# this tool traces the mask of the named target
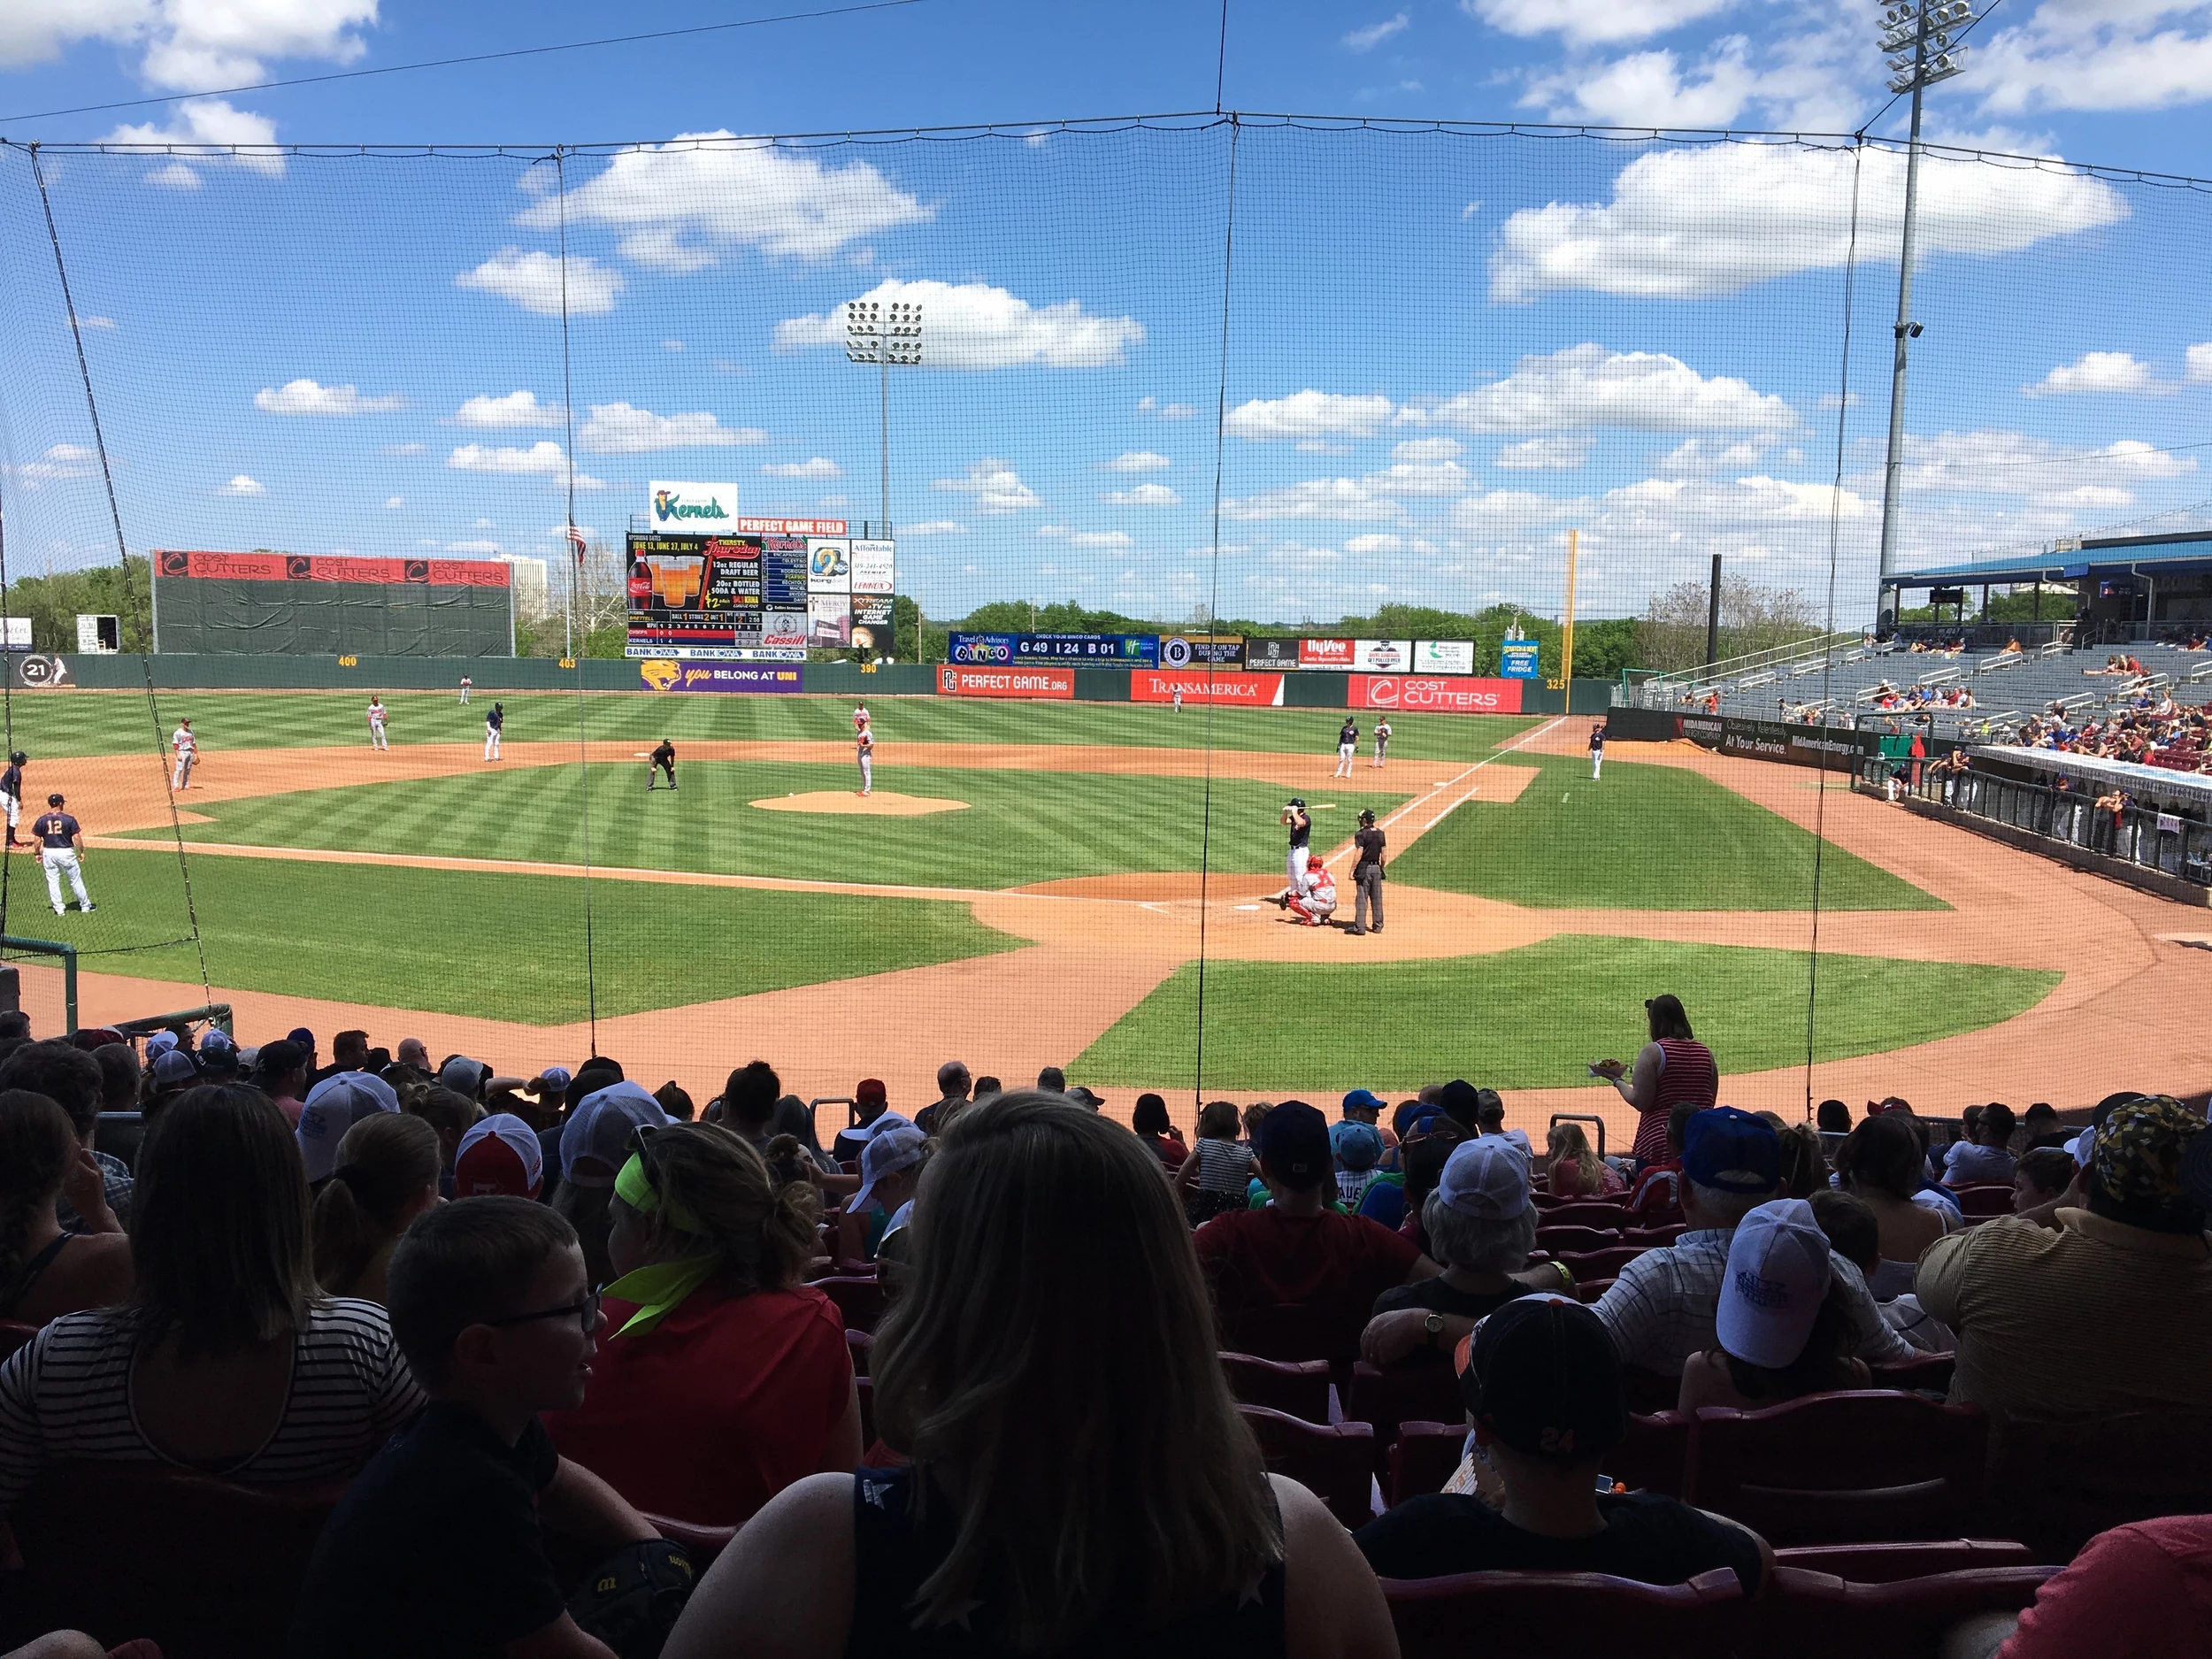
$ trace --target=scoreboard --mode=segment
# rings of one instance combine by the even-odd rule
[[[740,518],[731,531],[709,534],[631,534],[625,547],[628,626],[626,655],[636,657],[803,662],[808,646],[856,646],[884,655],[890,643],[892,546],[888,541],[853,541],[843,520]]]

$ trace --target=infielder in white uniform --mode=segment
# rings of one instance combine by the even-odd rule
[[[1386,747],[1393,732],[1386,719],[1379,719],[1373,730],[1373,753],[1372,768],[1380,769],[1385,765]]]
[[[1592,767],[1592,777],[1594,781],[1599,780],[1601,775],[1606,736],[1606,726],[1601,723],[1593,726],[1589,735],[1588,746]]]
[[[373,697],[366,710],[372,749],[389,751],[386,730],[387,711],[380,697]]]
[[[1179,682],[1172,688],[1172,703],[1174,711],[1179,713],[1183,704],[1183,691]]]
[[[1338,749],[1339,761],[1333,778],[1348,778],[1351,776],[1356,753],[1358,733],[1356,721],[1348,716],[1340,731]]]
[[[503,729],[503,705],[496,701],[486,718],[486,741],[484,758],[488,761],[497,761],[500,757],[500,749]]]
[[[871,795],[872,788],[872,757],[873,740],[872,732],[868,726],[862,724],[856,733],[856,760],[862,786],[857,793],[864,797]]]
[[[465,707],[469,703],[472,685],[470,676],[464,675],[459,681],[459,703]]]
[[[58,793],[48,796],[49,811],[35,821],[31,832],[42,844],[42,855],[52,910],[57,916],[65,913],[61,882],[65,874],[81,912],[91,913],[96,908],[88,895],[81,872],[82,848],[81,826],[74,818],[63,810],[65,797]]]
[[[173,789],[180,791],[188,787],[189,776],[196,759],[196,740],[191,730],[189,718],[182,720],[173,734],[172,745],[176,757],[173,773]]]

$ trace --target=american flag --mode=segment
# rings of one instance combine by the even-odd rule
[[[566,528],[565,536],[573,548],[576,563],[580,567],[584,563],[587,546],[587,534],[585,530],[571,523]]]

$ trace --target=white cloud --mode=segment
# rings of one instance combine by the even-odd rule
[[[900,537],[922,537],[962,534],[967,534],[967,526],[949,519],[939,519],[897,526]]]
[[[1563,118],[1618,124],[1711,128],[1732,124],[1760,89],[1761,81],[1747,59],[1747,42],[1740,36],[1716,42],[1699,78],[1686,78],[1674,51],[1660,50],[1631,54],[1594,70],[1586,63],[1574,65],[1533,81],[1522,104],[1548,110]]]
[[[1412,464],[1441,462],[1455,458],[1463,453],[1463,447],[1457,440],[1446,436],[1439,436],[1402,441],[1393,447],[1392,457],[1394,462]]]
[[[444,544],[444,550],[455,553],[485,555],[497,554],[503,550],[501,544],[495,541],[480,539],[452,541]]]
[[[181,162],[172,162],[146,173],[144,182],[159,188],[182,191],[194,191],[202,188],[202,181],[197,173]]]
[[[285,416],[342,417],[392,411],[403,406],[403,400],[397,395],[363,397],[352,383],[326,387],[311,379],[299,378],[276,388],[264,388],[255,395],[254,406],[262,412]]]
[[[664,350],[672,353],[680,353],[686,349],[686,344],[682,340],[670,338],[662,340],[661,344]]]
[[[50,445],[38,460],[18,465],[12,469],[0,465],[0,472],[8,472],[31,485],[92,477],[96,474],[97,452],[89,448],[64,442]]]
[[[215,493],[220,495],[237,497],[257,497],[265,495],[268,492],[266,487],[250,477],[242,473],[234,476],[227,483],[219,488]]]
[[[514,447],[491,448],[473,442],[454,448],[445,465],[450,469],[507,475],[539,475],[565,481],[568,466],[560,445],[550,440],[541,440],[526,449]],[[603,488],[603,481],[579,472],[574,478],[578,488]]]
[[[598,223],[623,232],[622,257],[655,269],[679,274],[714,263],[726,250],[749,247],[772,257],[818,261],[833,257],[847,244],[899,227],[930,221],[936,211],[893,186],[872,165],[857,159],[836,167],[810,154],[795,153],[718,131],[681,135],[664,145],[626,151],[612,157],[603,173],[567,193],[566,213],[572,222]],[[562,204],[549,195],[517,216],[523,226],[548,229],[561,222]]]
[[[1840,268],[1849,257],[1853,157],[1850,152],[1747,143],[1645,153],[1620,171],[1609,203],[1584,204],[1559,202],[1515,211],[1504,224],[1489,268],[1492,299],[1521,302],[1551,291],[1586,289],[1628,297],[1694,299],[1732,293],[1754,282],[1809,270]],[[1916,227],[1921,257],[2011,253],[2044,240],[2116,223],[2129,215],[2124,199],[2106,182],[2055,168],[2000,167],[1932,154],[1924,158]],[[1904,157],[1886,149],[1863,151],[1858,234],[1862,261],[1900,244]],[[1741,211],[1747,201],[1760,204],[1755,216]]]
[[[712,411],[696,411],[664,416],[619,402],[591,406],[588,419],[578,437],[579,446],[587,452],[603,454],[634,454],[674,449],[765,444],[770,435],[762,429],[751,427],[725,428]]]
[[[1173,463],[1169,457],[1152,451],[1128,451],[1102,465],[1106,470],[1128,473],[1171,469]],[[2212,347],[2207,347],[2208,354],[2212,354]]]
[[[790,480],[831,480],[843,477],[843,469],[833,460],[821,457],[813,457],[803,462],[765,463],[760,469],[761,475]]]
[[[986,457],[970,465],[964,476],[957,479],[937,479],[932,486],[938,490],[973,495],[978,511],[988,514],[1003,514],[1041,506],[1041,499],[1019,478],[1011,463],[994,457]]]
[[[2034,505],[2044,507],[2070,509],[2109,509],[2131,506],[2136,499],[2133,492],[2124,488],[2107,485],[2080,485],[2070,489],[2038,492],[2029,497]]]
[[[365,49],[355,29],[376,22],[377,0],[251,0],[247,4],[209,4],[204,0],[12,0],[0,12],[0,69],[47,61],[75,41],[99,40],[143,53],[139,72],[152,85],[180,88],[264,80],[269,61],[284,58],[310,58],[344,64],[357,60]]]
[[[1046,525],[1038,527],[1037,534],[1041,536],[1063,539],[1071,547],[1121,548],[1132,545],[1133,539],[1122,531],[1097,532],[1080,532],[1064,526]]]
[[[2212,384],[2212,343],[2192,344],[2186,349],[2185,377],[2187,382],[2193,385]]]
[[[539,316],[559,317],[564,310],[562,259],[546,251],[507,247],[476,268],[455,276],[455,286],[493,294]],[[598,264],[588,255],[570,255],[566,262],[566,309],[572,316],[599,315],[611,311],[626,284],[620,273]]]
[[[1451,496],[1465,494],[1471,480],[1467,470],[1454,459],[1427,461],[1400,460],[1378,472],[1368,474],[1363,482],[1379,494]]]
[[[1667,476],[1705,475],[1725,472],[1744,472],[1758,465],[1772,445],[1767,437],[1762,436],[1730,442],[1704,438],[1688,438],[1661,459],[1655,471]]]
[[[1155,414],[1162,419],[1187,419],[1194,417],[1196,411],[1193,405],[1175,402],[1161,404],[1152,396],[1148,395],[1141,399],[1138,405],[1138,412]]]
[[[909,281],[888,280],[859,298],[887,306],[895,301],[920,304],[924,313],[923,366],[975,371],[1034,365],[1056,368],[1095,368],[1121,365],[1125,349],[1145,342],[1145,329],[1135,319],[1086,315],[1079,302],[1071,299],[1037,307],[1003,289],[976,282],[954,286],[933,280]],[[784,319],[776,327],[773,344],[780,352],[842,345],[846,337],[843,310]]]
[[[2212,33],[2202,0],[2048,0],[2026,18],[1977,41],[1972,84],[1981,90],[1985,109],[2008,114],[2032,110],[2117,111],[2157,109],[2200,101],[2212,95]]]
[[[1371,436],[1394,412],[1391,398],[1378,394],[1353,395],[1331,394],[1308,388],[1281,399],[1248,401],[1228,412],[1224,426],[1229,434],[1252,441]]]
[[[1494,457],[1493,465],[1504,470],[1574,470],[1586,465],[1591,441],[1586,434],[1531,439],[1504,447]]]
[[[393,495],[385,500],[384,506],[386,510],[397,510],[404,505],[404,498],[397,495]]]
[[[184,159],[236,166],[265,177],[282,177],[286,159],[276,145],[274,123],[265,116],[235,108],[224,99],[195,99],[177,105],[168,127],[150,123],[118,126],[103,142],[109,144],[157,149],[166,157],[177,157],[149,177],[149,181],[169,188],[192,189],[200,187],[197,176]]]
[[[519,389],[496,396],[483,393],[468,398],[457,410],[453,420],[460,426],[480,428],[503,428],[556,426],[564,419],[561,408],[539,403],[533,390]]]
[[[1105,493],[1100,497],[1103,501],[1115,505],[1147,507],[1171,507],[1182,504],[1182,498],[1173,488],[1163,484],[1147,481],[1125,489]]]
[[[1223,517],[1236,520],[1317,519],[1355,521],[1397,521],[1405,516],[1402,503],[1383,495],[1367,480],[1349,477],[1307,480],[1285,488],[1261,491],[1245,498],[1225,498],[1220,504]]]
[[[2037,396],[2088,393],[2131,393],[2156,395],[2175,389],[2156,381],[2151,366],[2125,351],[2089,351],[2071,364],[2054,367],[2041,381],[2021,388],[2024,396]]]
[[[1964,494],[2046,496],[2083,485],[2111,487],[2175,478],[2198,470],[2196,456],[2162,449],[2142,440],[2123,439],[2095,449],[2064,449],[2046,440],[2008,431],[1982,429],[1923,435],[1907,433],[1900,481],[1907,490]],[[1853,480],[1871,491],[1880,488],[1879,470],[1871,470]]]
[[[1571,45],[1640,40],[1671,30],[1727,8],[1733,0],[1460,0],[1462,11],[1505,34],[1525,37],[1556,33]]]
[[[495,521],[488,518],[480,518],[474,521],[471,527],[479,530],[489,530],[496,527]]]
[[[1796,414],[1781,396],[1759,393],[1744,380],[1731,376],[1702,376],[1679,359],[1661,352],[1613,352],[1595,343],[1585,343],[1546,356],[1525,356],[1506,378],[1425,408],[1426,419],[1476,433],[1494,434],[1561,431],[1592,426],[1615,426],[1653,431],[1786,427],[1796,425]]]
[[[1404,30],[1409,25],[1409,14],[1402,10],[1392,17],[1380,22],[1349,31],[1341,37],[1340,43],[1354,52],[1364,52]]]
[[[388,457],[403,457],[421,456],[426,452],[426,446],[418,441],[383,445],[380,451]]]

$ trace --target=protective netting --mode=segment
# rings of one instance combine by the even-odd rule
[[[1738,1103],[1801,1112],[1825,1094],[2084,1102],[2120,1085],[2193,1089],[2187,1041],[2157,1027],[2190,975],[2174,896],[2065,877],[2046,856],[1933,820],[1955,805],[1920,764],[2100,682],[2061,626],[2109,581],[2008,578],[1946,601],[1948,566],[2079,561],[2070,540],[2194,531],[2212,327],[2131,274],[2192,269],[2208,239],[2199,188],[2044,160],[1932,149],[1924,159],[1892,592],[1878,583],[1905,157],[1883,144],[1222,119],[1019,130],[495,151],[0,146],[0,492],[8,602],[70,687],[10,681],[9,746],[29,750],[24,825],[59,790],[81,816],[97,912],[52,918],[35,861],[7,861],[0,926],[83,951],[88,1021],[217,996],[254,1026],[357,1025],[526,1071],[597,1048],[706,1092],[757,1050],[811,1095],[876,1074],[918,1104],[941,1058],[1020,1082],[1048,1063],[1122,1102],[1487,1082],[1526,1110],[1626,1111],[1588,1064],[1643,1043],[1642,998],[1678,994]],[[1279,909],[1294,795],[1340,894],[1333,927]],[[1387,926],[1351,934],[1363,809],[1388,836]],[[2182,646],[2207,578],[2176,563],[2142,604],[2145,634]],[[1961,658],[1865,655],[1860,634],[1901,603],[1904,642],[1973,635]],[[2087,1026],[2119,1018],[2141,1037],[2139,1064],[2106,1079]],[[1740,757],[1804,757],[1784,720],[1832,731],[1828,772]],[[122,657],[79,652],[78,614],[119,616]],[[2153,828],[2148,868],[2180,893],[2199,872]],[[1991,629],[2056,653],[2006,679]],[[1609,765],[1596,776],[1588,734],[1617,693]],[[189,718],[200,760],[180,790],[171,736]],[[1929,723],[1883,699],[1931,673]],[[873,788],[861,795],[855,703],[869,708]],[[681,787],[645,788],[663,738]]]

